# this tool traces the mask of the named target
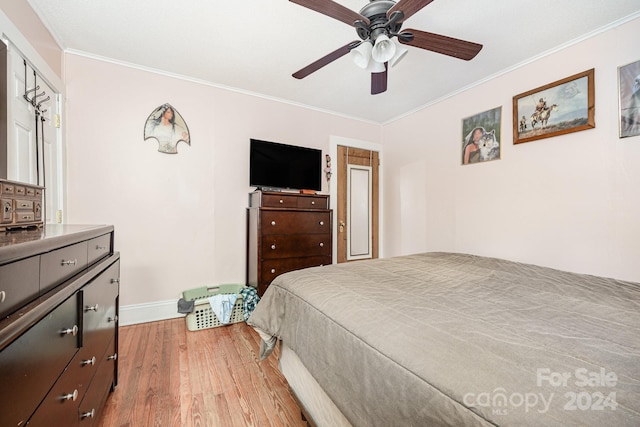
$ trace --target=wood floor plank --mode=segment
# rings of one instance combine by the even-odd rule
[[[286,381],[277,368],[277,353],[264,361],[259,361],[259,337],[253,329],[243,323],[196,331],[188,331],[183,318],[129,326],[120,328],[119,369],[119,381],[117,389],[111,394],[101,416],[99,426],[106,427],[176,426],[200,427],[285,426],[303,427],[307,424],[302,421],[299,408],[290,392]]]

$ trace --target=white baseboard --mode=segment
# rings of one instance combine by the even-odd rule
[[[120,306],[119,315],[119,326],[123,326],[183,317],[186,316],[177,312],[177,300],[169,300],[150,303],[129,305],[125,306]]]

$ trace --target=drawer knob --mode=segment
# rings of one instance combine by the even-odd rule
[[[282,199],[280,199],[279,202],[281,204],[283,204],[284,203]]]
[[[277,270],[272,268],[271,271],[271,272],[273,275],[276,271]]]
[[[95,413],[95,409],[90,410],[92,411],[82,413],[81,415],[81,419],[92,418],[94,418]]]
[[[114,322],[114,323],[118,321],[118,317],[119,316],[115,315],[112,317],[108,317],[107,321],[110,322],[108,323]]]
[[[276,225],[276,221],[271,221],[271,225],[274,226]]]
[[[323,226],[324,225],[324,221],[320,221],[319,224],[319,225]]]
[[[312,200],[311,205],[315,205],[315,201],[313,201]]]
[[[78,326],[76,325],[75,324],[72,328],[66,329],[61,330],[60,333],[62,335],[69,335],[76,336],[78,333]]]
[[[322,242],[320,242],[319,245],[320,247],[324,247],[324,243]]]
[[[77,263],[77,259],[73,259],[75,260],[63,260],[61,261],[61,265],[64,266],[76,265]]]
[[[70,401],[74,401],[77,399],[78,395],[78,391],[76,388],[72,393],[66,394],[62,396],[61,395],[61,400],[65,401],[72,400]]]
[[[99,309],[99,304],[95,304],[94,306],[88,306],[85,308],[85,312],[92,311],[97,312]]]
[[[107,248],[108,247],[104,246],[97,245],[96,248],[96,250],[106,250]]]
[[[95,365],[96,360],[95,356],[90,359],[84,360],[81,363],[82,366],[91,365]]]
[[[112,284],[117,283],[119,284],[120,283],[120,279],[118,278],[114,278],[110,280],[112,281],[111,282]]]
[[[6,291],[0,291],[0,303],[3,303],[5,301],[6,297]]]
[[[274,244],[272,244],[271,247],[272,250],[275,250],[276,249],[276,245]]]
[[[107,360],[115,360],[113,361],[117,360],[117,353],[114,353],[114,354],[107,357]]]

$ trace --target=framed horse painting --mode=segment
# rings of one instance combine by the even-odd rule
[[[595,109],[594,68],[586,71],[520,94],[513,97],[513,143],[517,144],[570,133],[593,128],[595,127]]]

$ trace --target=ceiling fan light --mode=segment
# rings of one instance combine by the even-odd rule
[[[354,62],[357,66],[361,68],[366,69],[370,61],[372,48],[372,44],[368,41],[364,41],[357,47],[351,50],[351,54]]]
[[[396,50],[396,45],[385,34],[381,34],[376,38],[374,46],[372,52],[372,56],[374,60],[380,63],[386,62],[390,60],[394,57]]]
[[[408,52],[407,48],[399,44],[396,44],[396,50],[394,55],[392,59],[390,61],[389,59],[389,63],[392,67],[394,66],[398,63],[405,57]]]
[[[376,73],[381,73],[386,71],[386,68],[384,64],[376,61],[370,61],[368,66],[367,68],[367,72]]]

